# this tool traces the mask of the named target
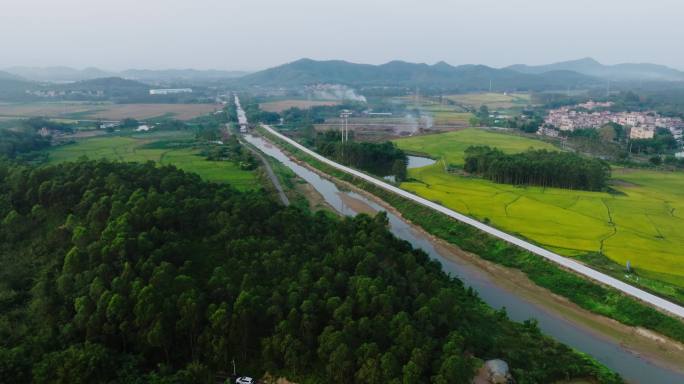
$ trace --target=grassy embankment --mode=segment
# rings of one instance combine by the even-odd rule
[[[528,148],[555,149],[551,144],[522,137],[487,131],[469,129],[464,131],[396,140],[398,146],[407,151],[423,153],[439,160],[437,164],[409,171],[410,181],[402,184],[402,188],[525,238],[565,256],[576,257],[614,275],[684,303],[684,232],[678,229],[684,225],[684,174],[649,170],[613,169],[615,182],[612,188],[618,193],[580,191],[554,188],[522,187],[495,183],[487,180],[444,171],[446,163],[457,169],[463,165],[463,152],[469,145],[489,145],[510,153],[523,151]],[[624,268],[628,260],[637,273],[625,276]]]
[[[425,207],[344,173],[322,163],[262,130],[261,133],[278,143],[299,159],[308,163],[324,172],[354,184],[379,197],[394,207],[407,219],[420,226],[430,233],[458,246],[463,250],[477,254],[487,260],[509,267],[519,269],[538,285],[548,289],[556,294],[566,297],[583,308],[619,321],[627,325],[647,328],[684,343],[684,323],[677,319],[666,315],[614,289],[602,286],[571,273],[542,258],[481,232],[474,228],[449,218]]]
[[[164,131],[160,132],[140,133],[127,135],[99,137],[80,140],[75,143],[54,147],[49,150],[49,162],[54,163],[75,160],[83,156],[93,159],[98,159],[102,158],[114,160],[136,162],[153,161],[163,165],[173,165],[185,171],[197,173],[205,180],[222,183],[228,183],[240,190],[256,189],[259,184],[253,171],[240,170],[239,166],[229,161],[209,161],[199,154],[199,149],[195,146],[193,133],[178,131]]]

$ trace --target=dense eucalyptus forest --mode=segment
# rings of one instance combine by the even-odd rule
[[[216,373],[230,370],[234,359],[240,371],[259,376],[267,371],[301,382],[356,383],[468,383],[483,359],[502,358],[508,362],[518,383],[546,383],[580,377],[598,382],[617,383],[622,381],[590,358],[542,335],[534,322],[515,323],[485,305],[474,292],[441,271],[439,264],[388,233],[386,215],[338,219],[275,204],[265,192],[239,193],[229,186],[203,182],[197,175],[148,163],[122,163],[86,160],[53,166],[32,167],[0,161],[0,383],[216,383]]]
[[[521,153],[513,154],[506,154],[499,149],[486,146],[470,146],[465,152],[464,170],[469,173],[480,175],[495,182],[519,185],[528,185],[597,191],[606,189],[610,176],[610,167],[608,163],[599,159],[587,158],[573,153],[531,149]]]

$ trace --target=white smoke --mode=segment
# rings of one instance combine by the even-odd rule
[[[404,117],[404,123],[399,129],[398,134],[403,135],[407,134],[411,135],[415,134],[418,130],[419,126],[419,121],[416,117],[411,114],[406,114]]]
[[[345,101],[343,100],[356,101],[366,103],[366,98],[362,95],[357,94],[354,89],[338,84],[318,84],[318,85],[307,87],[307,89],[312,96],[317,99],[330,100],[338,100]]]
[[[434,124],[434,120],[432,116],[428,114],[425,114],[421,113],[421,124],[423,129],[428,129],[432,128]]]

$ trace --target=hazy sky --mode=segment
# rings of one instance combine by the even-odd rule
[[[45,66],[50,65],[95,66],[107,69],[142,68],[260,69],[305,57],[317,59],[343,59],[356,62],[381,63],[394,59],[432,63],[442,60],[452,64],[479,63],[495,66],[523,63],[537,64],[591,56],[605,63],[632,62],[654,62],[684,69],[684,0],[393,0],[12,0],[2,0],[0,7],[0,67],[15,65]]]

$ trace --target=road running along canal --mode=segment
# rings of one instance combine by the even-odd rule
[[[585,277],[618,290],[624,293],[680,318],[684,320],[684,307],[624,282],[618,279],[593,269],[588,266],[570,258],[562,256],[510,234],[488,225],[473,218],[450,209],[442,205],[426,199],[353,168],[338,163],[321,155],[276,131],[267,125],[261,125],[266,131],[325,164],[407,199],[445,215],[451,218],[476,228],[486,233],[544,258]]]
[[[656,364],[638,355],[612,340],[599,334],[583,325],[564,318],[562,314],[550,311],[535,303],[507,289],[492,276],[469,262],[445,255],[443,250],[430,239],[394,213],[389,212],[375,202],[357,193],[349,191],[342,191],[332,182],[309,169],[293,161],[277,147],[260,137],[247,134],[244,139],[266,154],[274,158],[289,168],[313,187],[333,209],[344,215],[352,216],[358,213],[356,206],[364,206],[373,211],[386,211],[391,231],[394,235],[425,251],[432,258],[440,262],[445,272],[462,280],[466,286],[470,286],[477,291],[480,298],[493,308],[499,309],[505,307],[509,317],[516,321],[523,321],[532,318],[536,319],[541,330],[546,334],[580,351],[587,353],[611,369],[621,374],[628,382],[660,384],[684,383],[684,372],[678,372]]]

